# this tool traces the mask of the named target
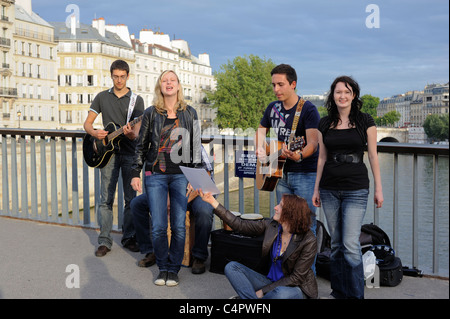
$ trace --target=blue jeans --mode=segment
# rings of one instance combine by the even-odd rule
[[[148,201],[152,215],[152,238],[156,260],[158,266],[160,271],[167,271],[177,273],[180,269],[184,253],[185,237],[185,224],[187,204],[186,189],[188,182],[183,174],[166,174],[154,173],[144,178],[145,187]],[[167,200],[168,194],[170,197],[170,206],[171,242],[169,247],[168,242],[167,231],[168,223]]]
[[[265,276],[237,262],[231,261],[225,267],[224,272],[227,278],[241,299],[257,299],[256,291],[273,282]],[[264,295],[263,299],[303,299],[304,297],[302,290],[298,287],[279,286]]]
[[[283,194],[294,194],[299,196],[303,198],[307,201],[309,207],[313,214],[312,213],[311,229],[315,236],[316,233],[316,207],[312,203],[312,199],[314,191],[315,182],[316,178],[316,172],[305,173],[299,172],[288,172],[283,174],[283,178],[279,180],[276,189],[277,198],[277,202],[280,203]],[[311,268],[316,275],[315,265],[315,259]]]
[[[214,208],[209,204],[202,200],[200,196],[198,196],[188,204],[188,210],[193,214],[195,225],[195,235],[194,244],[192,250],[192,254],[195,258],[205,261],[208,257],[208,243],[212,227],[214,212],[213,214]]]
[[[196,259],[205,260],[208,258],[208,243],[213,221],[213,207],[209,204],[205,202],[198,196],[188,204],[187,210],[190,210],[195,222],[195,238],[194,245],[192,249],[192,254]],[[149,210],[148,199],[146,194],[141,194],[132,200],[131,205],[131,209],[134,221],[136,232],[136,238],[139,244],[140,252],[143,254],[153,253],[154,251],[151,238],[151,226],[150,222],[151,214]]]
[[[316,225],[316,215],[315,217],[316,207],[312,203],[312,198],[314,191],[315,182],[316,176],[316,172],[305,173],[297,172],[288,172],[283,174],[283,178],[279,180],[276,188],[277,200],[278,204],[281,200],[283,194],[294,194],[299,196],[303,198],[307,201],[309,207],[313,214],[312,219],[311,229],[315,235]]]
[[[144,193],[134,198],[131,202],[131,210],[134,222],[136,233],[136,239],[139,245],[140,252],[143,254],[154,253],[151,237],[151,213],[149,208],[147,194]]]
[[[332,295],[337,298],[353,298],[364,299],[364,275],[361,249],[359,240],[363,219],[366,212],[369,190],[365,189],[346,191],[328,190],[320,188],[320,195],[321,203],[326,219],[331,238],[331,255],[330,278],[332,291]]]
[[[98,244],[111,248],[113,242],[111,234],[113,223],[113,213],[112,208],[114,201],[120,170],[122,171],[122,177],[124,197],[125,204],[124,208],[122,229],[123,233],[122,240],[122,244],[126,240],[135,236],[135,231],[130,206],[131,201],[136,195],[136,191],[133,190],[130,184],[131,182],[131,167],[133,163],[134,155],[126,155],[114,154],[107,165],[101,169],[101,194],[98,212],[98,223],[100,227],[100,233],[98,239]]]

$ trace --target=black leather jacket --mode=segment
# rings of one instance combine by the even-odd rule
[[[140,173],[146,161],[148,167],[152,167],[157,158],[160,140],[160,134],[164,124],[167,114],[162,115],[157,112],[154,106],[149,106],[144,112],[138,140],[135,152],[135,156],[132,168],[132,177],[140,177]],[[178,111],[177,116],[180,122],[180,133],[182,136],[181,165],[193,167],[201,167],[201,147],[200,124],[198,120],[197,112],[191,106],[187,106],[185,111]]]

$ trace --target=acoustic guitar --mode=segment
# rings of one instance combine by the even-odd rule
[[[257,159],[256,172],[256,185],[259,190],[268,191],[273,191],[277,185],[278,181],[283,175],[283,168],[286,161],[286,158],[281,155],[282,151],[283,142],[274,140],[270,144],[266,144],[266,151],[267,155],[266,160],[263,164],[259,159]],[[305,142],[303,137],[297,137],[291,142],[287,146],[289,150],[293,152],[298,150],[302,150],[305,146]]]
[[[123,127],[119,127],[112,122],[109,122],[103,130],[110,132],[103,140],[99,140],[92,136],[86,133],[83,140],[83,154],[86,164],[91,167],[98,168],[102,168],[106,166],[111,158],[113,154],[115,149],[119,149],[121,147],[119,145],[121,140],[124,136],[123,133]],[[129,122],[130,126],[132,127],[142,120],[143,115]]]

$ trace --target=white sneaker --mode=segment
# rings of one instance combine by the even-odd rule
[[[177,286],[179,282],[178,276],[177,274],[172,272],[168,272],[167,279],[165,283],[166,285],[170,287]]]
[[[154,282],[154,284],[160,286],[164,286],[166,283],[168,275],[168,272],[166,271],[161,271],[158,276],[157,278]]]

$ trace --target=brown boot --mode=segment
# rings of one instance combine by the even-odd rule
[[[155,253],[149,253],[145,255],[145,258],[144,258],[138,262],[138,266],[141,267],[149,267],[156,263],[156,258],[154,254]]]
[[[192,266],[192,273],[195,274],[201,274],[205,272],[206,268],[203,260],[202,260],[195,258],[194,259]]]
[[[100,257],[102,257],[106,255],[110,250],[109,248],[103,245],[101,245],[101,247],[100,245],[95,253],[95,256]]]

